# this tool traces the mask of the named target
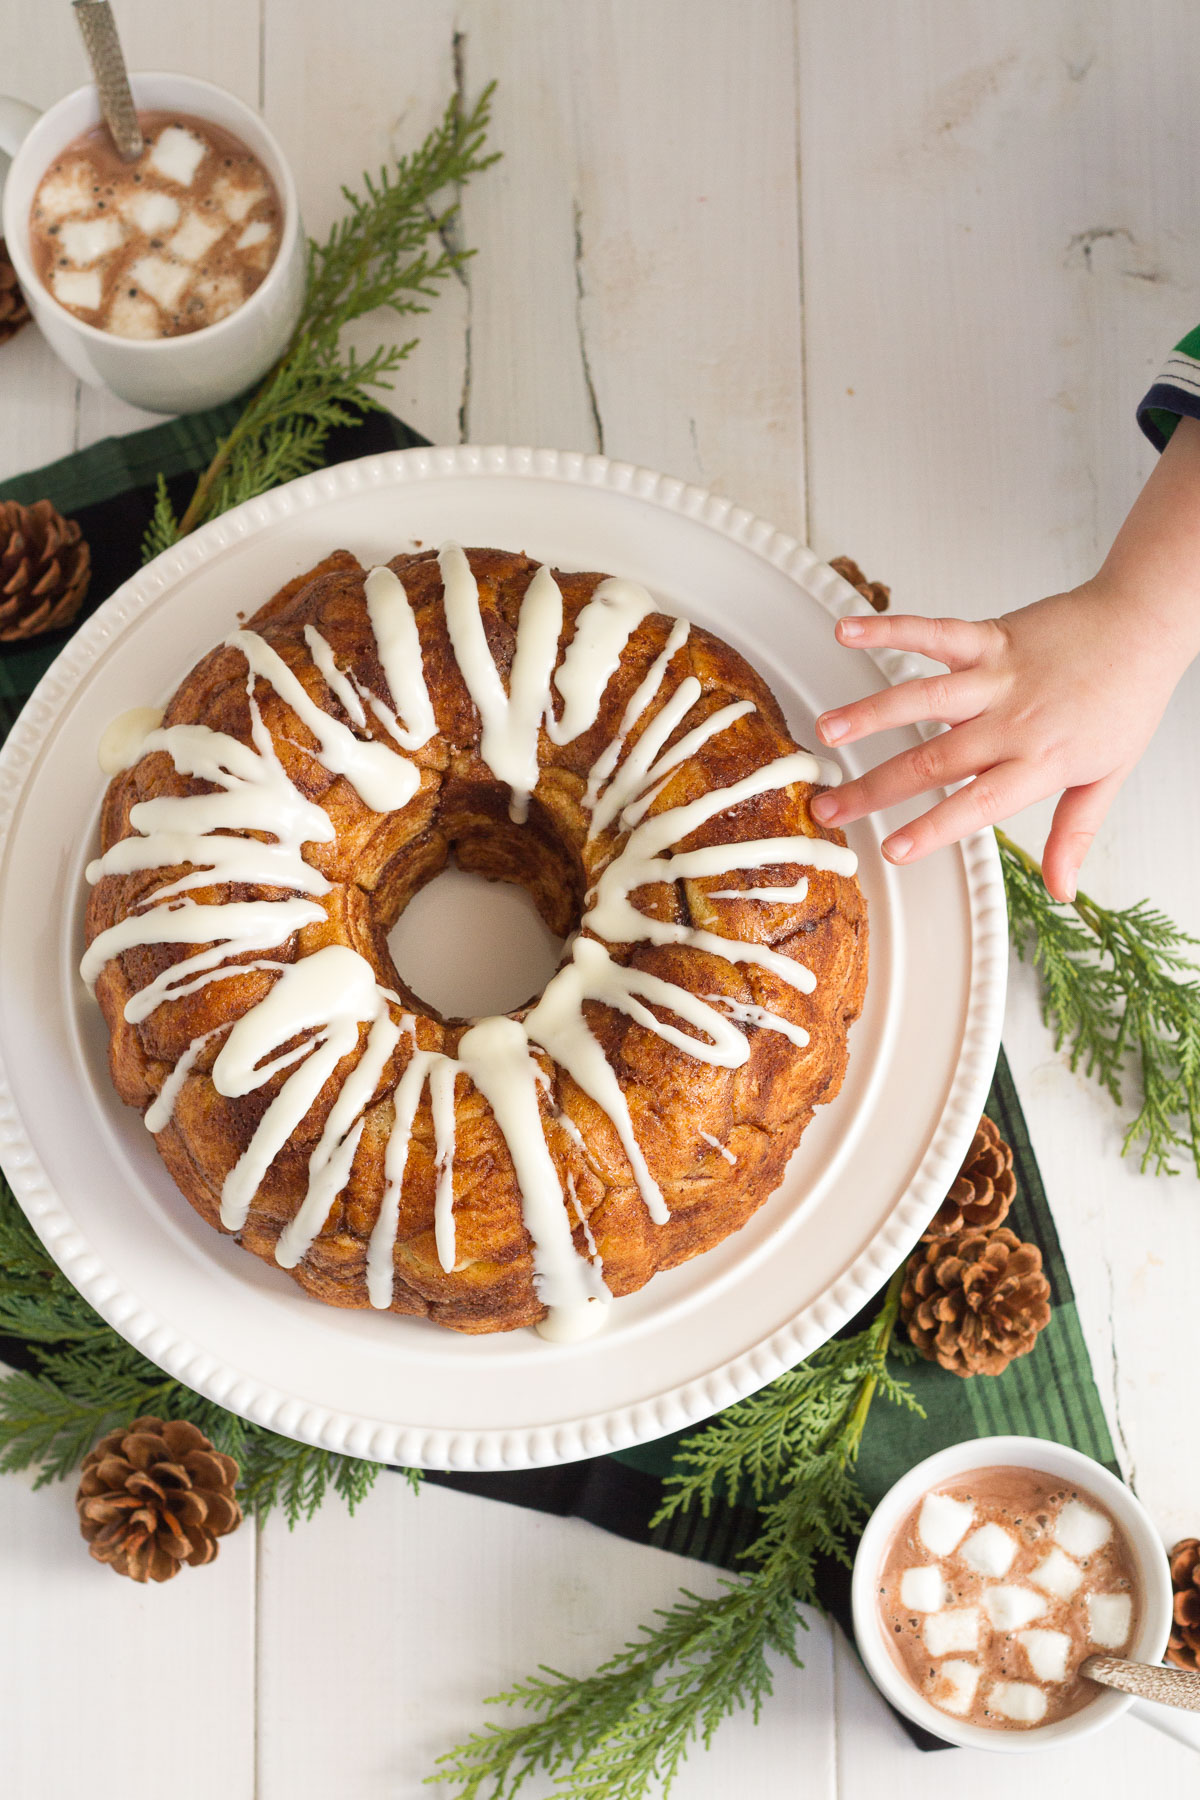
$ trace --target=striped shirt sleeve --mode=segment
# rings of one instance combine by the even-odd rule
[[[1159,451],[1163,450],[1180,416],[1200,418],[1200,325],[1186,335],[1168,356],[1150,388],[1138,406],[1137,417],[1141,429]]]

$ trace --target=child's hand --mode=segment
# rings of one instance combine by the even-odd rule
[[[884,853],[895,863],[909,862],[1062,789],[1043,857],[1045,885],[1057,900],[1073,899],[1082,860],[1115,795],[1155,730],[1174,686],[1200,646],[1200,420],[1185,416],[1179,423],[1096,576],[1079,587],[985,623],[906,616],[852,617],[838,622],[837,637],[848,646],[920,652],[947,666],[950,674],[909,682],[821,716],[817,728],[826,745],[844,745],[880,730],[932,719],[952,728],[812,803],[821,823],[842,825],[945,784],[973,781],[885,840]]]
[[[1142,615],[1138,598],[1115,591],[1102,575],[1080,587],[984,623],[910,616],[850,617],[837,624],[838,641],[856,648],[919,652],[946,665],[950,673],[902,684],[821,716],[816,726],[825,744],[839,747],[882,730],[932,719],[952,728],[813,801],[813,812],[823,823],[842,825],[939,787],[975,779],[884,840],[884,854],[894,863],[908,863],[1062,789],[1043,857],[1044,879],[1053,897],[1072,900],[1081,863],[1118,789],[1145,749],[1187,659],[1153,614]]]

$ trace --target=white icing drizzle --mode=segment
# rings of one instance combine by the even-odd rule
[[[368,807],[377,812],[397,811],[407,804],[420,786],[417,767],[383,743],[357,738],[347,727],[335,720],[315,702],[292,670],[264,639],[249,630],[238,630],[225,639],[226,645],[243,651],[253,676],[266,680],[312,734],[319,745],[313,754],[332,774],[345,776]]]
[[[293,1268],[304,1256],[327,1219],[336,1198],[346,1186],[364,1126],[364,1111],[373,1099],[400,1036],[400,1026],[391,1017],[374,982],[373,973],[366,964],[377,1006],[363,1054],[345,1079],[310,1162],[308,1184],[303,1204],[281,1234],[274,1254],[282,1267]],[[301,967],[314,960],[310,956]]]
[[[690,628],[686,620],[675,620],[665,645],[628,702],[615,736],[597,758],[590,772],[583,804],[592,816],[591,836],[604,827],[595,821],[600,789],[612,776],[620,761],[628,735],[637,721],[658,696],[670,662],[687,641]]]
[[[333,841],[335,829],[327,814],[297,791],[279,762],[256,703],[251,699],[251,745],[200,725],[176,726],[150,733],[143,742],[143,752],[166,751],[178,773],[199,778],[220,790],[215,793],[167,796],[134,804],[129,813],[135,835],[120,840],[86,868],[87,879],[94,884],[106,875],[191,864],[193,872],[156,891],[158,900],[195,888],[237,882],[269,884],[318,898],[330,892],[330,883],[303,859],[303,844]],[[240,835],[253,832],[274,833],[274,843]]]
[[[352,949],[331,944],[286,967],[265,998],[235,1022],[214,1064],[211,1078],[218,1093],[232,1099],[260,1089],[285,1067],[296,1066],[264,1113],[247,1148],[226,1177],[221,1198],[221,1221],[228,1231],[243,1229],[251,1202],[276,1156],[300,1125],[340,1061],[357,1047],[361,1024],[376,1021],[380,994],[371,966]],[[298,1233],[280,1242],[276,1260],[295,1266],[285,1260],[295,1248]],[[319,1175],[332,1150],[323,1139],[313,1158]],[[310,1185],[300,1213],[306,1213],[313,1193],[313,1171],[310,1163]],[[291,1050],[279,1051],[279,1047],[302,1034],[305,1041]]]
[[[750,899],[776,903],[801,902],[807,897],[809,883],[805,877],[793,886],[783,886],[771,888],[755,888],[710,890],[707,899]]]
[[[656,605],[643,587],[611,578],[601,583],[578,616],[575,632],[558,671],[554,672],[563,625],[563,596],[548,567],[539,567],[523,597],[507,694],[487,641],[481,614],[478,583],[460,546],[447,543],[439,554],[447,628],[459,668],[481,720],[480,756],[495,776],[511,788],[510,817],[520,824],[527,816],[530,797],[539,779],[538,744],[543,724],[552,741],[563,746],[595,723],[603,695],[631,634]],[[561,717],[555,720],[551,698],[551,678],[564,703]]]
[[[492,1017],[472,1026],[458,1045],[458,1061],[490,1105],[511,1154],[522,1199],[524,1221],[533,1241],[534,1286],[540,1300],[552,1310],[570,1307],[589,1297],[602,1298],[607,1292],[598,1269],[575,1252],[568,1214],[563,1204],[562,1185],[542,1128],[535,1076],[536,1068],[525,1028],[507,1017]]]
[[[209,979],[219,979],[239,971],[220,967],[232,956],[252,950],[277,947],[305,926],[325,920],[323,909],[308,900],[291,899],[277,902],[239,902],[208,906],[189,901],[179,901],[130,915],[98,935],[84,955],[79,968],[83,979],[92,987],[106,962],[128,948],[151,944],[197,944],[209,946],[177,962],[127,1001],[123,1015],[130,1024],[144,1021],[162,1002],[186,996]]]
[[[358,691],[349,678],[338,668],[331,646],[311,622],[304,625],[304,637],[319,671],[327,684],[354,723],[362,729],[367,725],[366,714]]]
[[[808,752],[795,752],[776,759],[738,781],[644,820],[631,831],[621,852],[602,872],[582,924],[610,943],[648,941],[657,944],[683,944],[735,962],[758,964],[806,993],[815,987],[815,978],[805,965],[763,946],[729,939],[671,921],[651,918],[634,907],[629,894],[643,885],[673,881],[678,877],[710,875],[765,862],[805,861],[834,851],[843,862],[838,872],[852,873],[857,864],[852,852],[823,840],[803,836],[735,842],[666,856],[659,854],[724,811],[763,793],[798,782],[813,783],[821,780],[820,764]]]
[[[736,1166],[738,1159],[734,1153],[715,1136],[705,1131],[700,1131],[699,1136],[719,1153],[731,1166]]]
[[[611,1295],[606,1299],[590,1296],[579,1304],[569,1308],[552,1308],[546,1317],[534,1327],[539,1335],[548,1342],[568,1344],[585,1340],[604,1330],[608,1324],[612,1303]]]
[[[566,1133],[581,1151],[585,1151],[586,1147],[582,1133],[571,1118],[565,1112],[560,1112],[555,1115],[556,1122]]]
[[[723,1006],[733,1019],[749,1027],[774,1030],[785,1036],[799,1048],[806,1047],[810,1041],[809,1033],[802,1027],[757,1005],[739,1002],[725,995],[709,994],[704,997],[714,1004]]]
[[[416,621],[405,590],[398,576],[387,566],[377,566],[369,572],[364,583],[368,614],[385,678],[394,703],[406,726],[401,727],[391,712],[380,712],[401,747],[412,750],[421,748],[436,732],[436,721],[423,670],[422,652]]]
[[[624,827],[634,826],[641,820],[674,770],[697,753],[707,741],[756,709],[750,701],[737,702],[719,709],[654,760],[650,759],[700,696],[700,683],[689,676],[643,733],[596,808],[593,818],[593,831],[599,830],[617,812]]]
[[[439,1053],[418,1049],[414,1042],[412,1054],[393,1096],[394,1118],[385,1153],[384,1188],[380,1212],[369,1241],[367,1263],[368,1297],[372,1306],[383,1310],[391,1305],[394,1283],[394,1258],[401,1192],[409,1153],[412,1126],[427,1080],[431,1080],[431,1103],[435,1129],[435,1152],[438,1175],[435,1208],[435,1243],[443,1269],[454,1267],[454,1240],[452,1206],[453,1104],[455,1065]],[[448,1098],[451,1126],[448,1142],[444,1132]],[[444,1180],[443,1166],[450,1179]]]
[[[137,944],[186,944],[192,951],[128,1001],[124,1016],[137,1023],[163,1002],[254,968],[277,974],[268,994],[232,1025],[211,1071],[215,1090],[234,1099],[285,1076],[224,1184],[220,1213],[227,1230],[241,1231],[266,1173],[344,1059],[354,1056],[309,1161],[305,1198],[276,1245],[277,1261],[293,1268],[311,1248],[350,1178],[367,1116],[406,1030],[413,1044],[393,1094],[381,1206],[367,1250],[367,1296],[375,1308],[391,1306],[399,1211],[415,1116],[428,1086],[435,1142],[434,1241],[443,1270],[456,1267],[454,1204],[455,1081],[465,1074],[488,1102],[511,1155],[533,1250],[535,1291],[550,1311],[542,1335],[569,1342],[604,1323],[609,1299],[598,1251],[568,1174],[567,1194],[590,1255],[577,1253],[561,1180],[547,1143],[542,1105],[552,1088],[538,1053],[559,1064],[611,1119],[652,1221],[664,1225],[670,1214],[638,1143],[626,1096],[584,1012],[589,1002],[613,1008],[694,1059],[732,1070],[750,1057],[747,1030],[764,1026],[803,1046],[808,1034],[762,1007],[694,992],[613,958],[607,944],[680,944],[732,962],[758,964],[804,992],[814,987],[813,974],[788,955],[639,912],[629,896],[645,885],[786,863],[853,875],[854,854],[824,839],[788,836],[673,851],[673,846],[731,807],[796,782],[831,784],[838,776],[805,752],[788,753],[726,787],[655,815],[649,811],[673,771],[754,707],[748,700],[721,707],[667,748],[702,693],[689,675],[645,724],[625,756],[629,735],[655,703],[689,628],[679,620],[624,710],[617,735],[594,762],[585,791],[593,837],[617,821],[629,834],[598,880],[567,960],[522,1022],[504,1016],[475,1021],[451,1056],[417,1047],[414,1023],[357,952],[332,944],[291,963],[229,959],[281,946],[306,925],[322,921],[329,882],[303,858],[303,846],[333,840],[331,819],[287,779],[255,700],[254,681],[266,680],[317,741],[317,760],[349,780],[372,810],[399,810],[419,787],[416,766],[385,743],[362,739],[321,709],[277,652],[250,630],[226,639],[247,657],[251,744],[198,725],[150,731],[140,748],[166,750],[178,771],[205,780],[215,792],[156,798],[131,809],[133,832],[88,867],[89,880],[152,869],[186,871],[152,893],[153,903],[97,935],[81,966],[93,983],[108,959]],[[512,818],[524,819],[537,780],[539,731],[564,745],[592,726],[629,638],[656,605],[643,588],[613,579],[599,584],[555,673],[564,607],[550,570],[538,569],[523,600],[507,694],[482,629],[478,585],[462,550],[448,544],[440,554],[448,634],[482,724],[482,759],[510,789]],[[401,750],[419,749],[436,730],[413,610],[398,576],[383,566],[366,576],[367,610],[396,714],[336,662],[330,643],[310,624],[304,637],[323,680],[360,731],[372,709]],[[190,1044],[145,1115],[149,1129],[160,1132],[212,1032]],[[291,889],[286,900],[198,904],[187,891],[237,883]],[[716,898],[802,898],[806,881],[793,888],[722,890]],[[562,1112],[552,1114],[582,1149],[580,1129]],[[734,1165],[735,1154],[706,1132],[700,1135]],[[555,719],[550,684],[563,702]]]
[[[456,1266],[456,1237],[453,1216],[453,1167],[456,1139],[454,1097],[458,1066],[440,1055],[430,1071],[431,1106],[435,1132],[435,1242],[442,1268],[448,1273]]]
[[[162,708],[137,707],[128,710],[111,721],[102,734],[97,749],[97,758],[101,771],[110,778],[132,767],[144,753],[146,738],[160,726],[163,716]]]
[[[565,745],[592,727],[598,716],[602,698],[631,637],[646,616],[657,610],[653,601],[643,586],[617,578],[602,580],[578,615],[574,634],[553,681],[563,701],[563,712],[557,720],[548,712],[545,729],[555,745]]]
[[[144,1116],[145,1125],[154,1135],[164,1129],[171,1119],[178,1096],[196,1062],[205,1048],[219,1033],[219,1028],[194,1039],[178,1061]]]
[[[456,544],[446,544],[438,556],[443,581],[446,624],[458,665],[481,720],[480,755],[496,777],[511,786],[510,816],[519,823],[527,816],[529,799],[538,777],[537,749],[539,729],[548,704],[550,685],[562,622],[562,596],[548,569],[539,568],[522,601],[510,678],[510,690],[507,694],[486,638],[480,608],[478,584],[463,550]]]
[[[584,1236],[591,1259],[602,1269],[602,1260],[587,1217],[583,1211],[578,1198],[574,1174],[568,1170],[567,1177],[568,1197]]]

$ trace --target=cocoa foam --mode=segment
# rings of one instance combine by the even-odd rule
[[[1134,1639],[1139,1612],[1135,1558],[1110,1510],[1077,1483],[1025,1468],[987,1467],[926,1491],[890,1541],[878,1585],[879,1619],[892,1656],[914,1689],[949,1716],[989,1729],[1028,1729],[1072,1715],[1100,1691],[1077,1671],[1083,1659],[1098,1650],[1123,1652]]]
[[[119,337],[149,340],[191,333],[219,321],[244,303],[265,278],[279,248],[283,216],[278,194],[264,166],[238,137],[207,121],[189,114],[149,111],[138,114],[147,146],[135,163],[122,162],[105,127],[83,134],[62,150],[41,178],[30,212],[30,251],[38,279],[73,316]]]

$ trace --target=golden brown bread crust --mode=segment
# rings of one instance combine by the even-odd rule
[[[666,1225],[651,1222],[611,1119],[545,1054],[538,1054],[548,1082],[540,1102],[548,1146],[566,1190],[568,1174],[617,1296],[718,1243],[752,1214],[775,1188],[815,1106],[834,1098],[845,1074],[848,1026],[861,1012],[867,969],[867,909],[855,879],[778,864],[767,876],[810,881],[805,900],[783,904],[712,898],[738,881],[728,875],[641,887],[632,897],[640,911],[770,947],[809,966],[817,983],[807,995],[759,965],[734,963],[685,945],[609,945],[615,957],[696,992],[765,1007],[809,1032],[804,1050],[777,1031],[748,1027],[749,1060],[733,1071],[695,1059],[617,1010],[588,1001],[585,1015],[625,1090],[636,1136],[671,1211]],[[591,728],[563,747],[540,733],[540,777],[525,825],[509,822],[509,791],[479,758],[480,720],[450,647],[435,552],[393,559],[415,612],[438,732],[414,757],[421,787],[400,813],[377,815],[312,753],[316,741],[265,681],[254,692],[280,761],[297,788],[329,812],[337,837],[305,846],[305,858],[333,883],[322,923],[305,927],[272,957],[288,963],[335,942],[357,950],[414,1010],[418,1046],[452,1053],[467,1026],[426,1009],[390,962],[386,934],[412,895],[454,856],[463,867],[526,886],[552,930],[565,937],[578,923],[586,891],[623,841],[617,825],[588,840],[587,772],[617,731],[628,701],[664,645],[674,621],[653,613],[635,630]],[[464,1073],[458,1075],[454,1165],[455,1269],[443,1271],[434,1246],[434,1134],[427,1094],[418,1111],[401,1202],[392,1309],[470,1333],[511,1329],[543,1318],[511,1155],[489,1107]],[[263,997],[276,976],[255,969],[162,1004],[137,1026],[122,1017],[126,1000],[190,951],[188,946],[154,945],[125,951],[104,965],[96,991],[110,1031],[111,1076],[122,1099],[144,1112],[192,1040],[213,1031],[156,1142],[173,1178],[196,1210],[218,1230],[221,1186],[284,1077],[238,1100],[221,1097],[209,1076],[227,1028]],[[671,774],[649,811],[678,806],[797,748],[767,685],[730,646],[696,626],[669,665],[659,704],[692,674],[702,693],[670,743],[730,700],[750,699],[756,709],[713,736]],[[350,722],[308,654],[303,626],[317,624],[341,665],[389,705],[393,704],[368,620],[360,564],[342,550],[285,587],[247,623],[277,651],[326,713]],[[369,1106],[349,1182],[293,1277],[309,1292],[332,1305],[366,1306],[366,1246],[379,1211],[393,1092],[413,1049],[404,1034]],[[239,1241],[267,1261],[305,1192],[308,1162],[344,1079],[365,1044],[364,1026],[356,1054],[344,1060],[263,1181]],[[222,645],[199,663],[172,698],[163,724],[201,723],[248,741],[250,718],[243,653]],[[675,848],[794,834],[845,840],[811,818],[809,786],[797,783],[722,812]],[[471,549],[488,644],[507,687],[521,599],[538,565],[520,554]],[[104,850],[132,832],[130,809],[139,799],[206,791],[158,750],[110,783],[100,826]],[[171,879],[162,869],[99,881],[87,908],[88,943]],[[602,575],[555,572],[564,600],[563,646]],[[198,902],[285,897],[278,888],[197,889]],[[364,734],[391,742],[370,713]],[[762,869],[742,875],[742,886],[762,885]],[[578,1128],[580,1142],[556,1120],[561,1112]],[[730,1148],[732,1165],[701,1134]],[[657,706],[630,730],[630,747]]]

